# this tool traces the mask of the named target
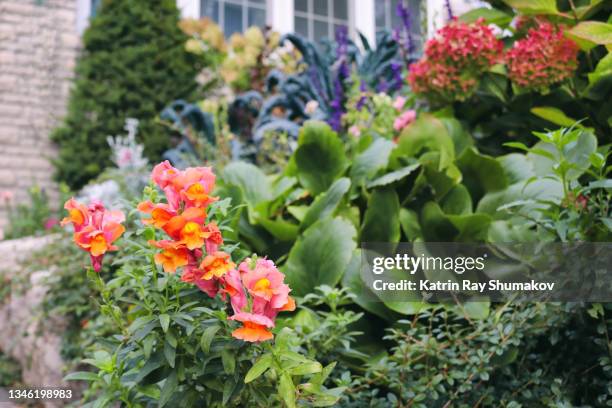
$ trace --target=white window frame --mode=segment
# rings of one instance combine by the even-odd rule
[[[376,33],[375,9],[377,0],[349,0],[349,34],[353,39],[357,39],[357,32],[363,33],[370,43],[374,45]],[[274,30],[282,34],[294,32],[294,0],[266,0],[265,4],[266,12],[266,23]],[[445,0],[426,0],[427,38],[431,38],[434,34],[446,21],[446,15]],[[88,25],[91,12],[91,0],[76,0],[77,12],[76,29],[81,35]],[[183,18],[200,18],[200,0],[177,0],[177,5]],[[478,0],[450,0],[451,7],[457,15],[475,7],[481,7],[483,3]]]
[[[327,37],[333,40],[335,32],[334,26],[346,24],[350,37],[355,37],[354,10],[354,2],[351,0],[347,0],[347,16],[346,20],[337,19],[334,15],[334,11],[333,0],[327,2],[327,15],[324,16],[314,13],[314,0],[307,0],[308,4],[307,11],[301,11],[293,10],[293,21],[297,17],[303,18],[307,20],[309,33],[314,33],[314,25],[315,21],[322,22],[327,25],[328,32]]]
[[[225,9],[224,5],[228,3],[233,5],[240,6],[242,11],[242,22],[241,20],[242,31],[249,27],[248,20],[248,11],[252,8],[264,11],[265,15],[265,24],[269,24],[269,12],[268,1],[260,2],[255,2],[251,0],[219,0],[219,18],[217,23],[223,30],[225,26]],[[189,9],[194,9],[193,12],[197,10],[197,14],[195,18],[200,18],[202,13],[201,6],[202,0],[197,0],[195,8],[192,2],[188,3],[184,0],[183,0],[184,6]],[[179,7],[184,17],[185,15],[182,11],[183,9]],[[178,0],[179,4],[182,0]]]

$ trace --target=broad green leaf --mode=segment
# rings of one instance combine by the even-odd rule
[[[343,174],[347,166],[347,163],[343,143],[337,134],[326,124],[322,122],[312,121],[308,121],[302,128],[298,140],[298,147],[294,154],[295,161],[298,171],[298,178],[303,186],[315,195],[327,190],[335,180]]]
[[[446,194],[441,203],[442,210],[447,214],[459,215],[470,214],[472,213],[472,209],[473,203],[470,194],[465,186],[461,184],[454,187]]]
[[[484,19],[487,24],[495,24],[499,26],[504,26],[508,24],[513,20],[513,16],[496,9],[483,7],[468,11],[468,12],[463,14],[459,17],[459,21],[467,23],[473,23],[482,18]]]
[[[287,408],[296,408],[296,402],[295,387],[292,380],[290,375],[284,371],[280,376],[280,379],[278,389],[278,394],[286,404]]]
[[[588,74],[589,82],[590,86],[594,85],[603,78],[612,75],[612,52],[608,52],[606,56],[599,61],[594,71]]]
[[[177,370],[172,370],[169,375],[166,379],[162,387],[159,402],[159,407],[162,407],[166,405],[172,396],[178,385]]]
[[[429,152],[439,152],[438,166],[438,170],[442,170],[448,167],[453,162],[455,155],[455,149],[453,141],[448,132],[447,128],[441,120],[429,114],[421,114],[420,117],[409,126],[405,128],[400,136],[396,147],[391,154],[390,161],[394,169],[405,165],[407,160],[413,158],[417,158],[424,153]]]
[[[281,241],[292,241],[296,239],[299,230],[299,226],[288,221],[281,219],[275,219],[257,218],[257,222],[276,238]]]
[[[298,205],[294,206],[289,206],[287,207],[287,211],[300,222],[304,221],[303,220],[310,208],[310,206],[304,205]]]
[[[222,363],[225,373],[229,374],[233,374],[235,370],[236,362],[234,352],[235,354],[235,350],[231,349],[225,349],[221,351],[221,355]]]
[[[421,166],[418,162],[400,169],[387,173],[380,177],[376,179],[371,181],[367,184],[367,188],[372,188],[385,186],[395,182],[401,180],[411,174]]]
[[[350,180],[346,176],[335,181],[327,191],[323,194],[318,196],[312,204],[305,215],[303,220],[299,228],[302,231],[309,227],[318,220],[331,216],[349,189],[351,184]]]
[[[456,162],[463,176],[463,182],[469,191],[474,201],[479,200],[486,192],[499,191],[507,187],[507,181],[501,164],[494,158],[477,152],[475,148],[468,148]]]
[[[360,242],[398,242],[400,237],[400,232],[399,215],[400,205],[398,196],[395,190],[390,188],[375,189],[368,201],[360,236]]]
[[[169,315],[165,314],[161,314],[160,316],[159,314],[159,320],[162,328],[164,332],[167,332],[168,330],[170,319]]]
[[[522,180],[526,180],[535,175],[532,162],[524,154],[513,153],[506,155],[495,158],[500,162],[509,184],[513,184]]]
[[[399,218],[400,224],[405,236],[407,237],[409,242],[412,242],[418,239],[421,240],[423,239],[423,234],[420,227],[418,214],[415,211],[404,208],[400,208]]]
[[[341,218],[337,217],[320,220],[307,229],[294,245],[289,253],[287,262],[283,268],[287,278],[287,282],[296,295],[305,295],[314,291],[315,287],[325,284],[333,287],[339,282],[356,245],[355,241],[356,231],[352,224]]]
[[[496,219],[503,219],[508,218],[509,214],[497,210],[505,204],[519,200],[546,200],[560,203],[563,193],[563,188],[560,182],[556,180],[545,178],[540,178],[530,183],[526,180],[516,183],[501,191],[489,193],[481,199],[477,206],[477,211],[486,213],[492,216]]]
[[[270,183],[265,174],[257,167],[249,163],[243,162],[232,162],[223,169],[222,176],[225,182],[239,187],[247,204],[253,208],[262,202],[272,198],[271,187]]]
[[[377,296],[370,292],[366,293],[369,289],[365,287],[360,274],[361,264],[361,249],[356,249],[345,271],[342,281],[342,286],[349,289],[350,293],[355,295],[354,302],[367,311],[390,321],[392,317],[391,315],[382,302],[377,301]]]
[[[222,404],[223,406],[227,406],[227,404],[231,398],[236,388],[237,384],[234,378],[229,378],[224,384],[223,389],[222,400]]]
[[[480,320],[484,319],[489,316],[490,310],[490,302],[485,298],[477,300],[469,301],[462,304],[461,310],[470,318]]]
[[[216,333],[220,330],[220,326],[210,326],[205,329],[200,340],[200,345],[203,351],[207,354],[209,353],[211,343]]]
[[[418,313],[422,310],[426,309],[429,307],[426,302],[422,301],[407,301],[405,302],[384,302],[385,306],[386,306],[391,310],[395,312],[399,313],[403,315],[414,315]]]
[[[535,115],[557,125],[565,127],[570,127],[576,123],[576,120],[569,117],[562,111],[558,108],[545,106],[546,107],[533,107],[530,111]]]
[[[612,24],[596,21],[583,21],[573,27],[565,32],[565,35],[577,42],[581,49],[587,51],[596,46],[597,45],[603,45],[607,46],[612,44]]]
[[[372,177],[380,170],[386,167],[388,163],[389,156],[395,145],[393,142],[381,138],[375,140],[368,148],[357,156],[354,160],[350,170],[350,176],[355,186],[359,186],[366,180]]]
[[[558,10],[556,4],[556,0],[503,0],[506,4],[523,14],[529,15],[536,14],[558,14]]]
[[[272,362],[272,354],[265,354],[259,358],[247,373],[244,380],[245,383],[248,383],[256,379],[266,372],[270,366]]]

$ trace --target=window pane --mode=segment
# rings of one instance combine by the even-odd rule
[[[249,26],[253,26],[255,25],[260,27],[264,27],[266,23],[266,15],[264,10],[257,8],[249,7],[248,12],[248,24]]]
[[[315,20],[314,23],[314,34],[313,38],[316,42],[324,38],[329,38],[329,34],[328,29],[329,26],[327,22],[326,22]]]
[[[242,25],[242,6],[228,3],[225,3],[224,8],[224,26],[225,35],[228,36],[236,32],[241,32],[243,28]]]
[[[265,1],[267,0],[249,0],[250,3],[265,4]]]
[[[294,0],[294,6],[295,10],[300,11],[307,12],[308,10],[308,0]]]
[[[308,38],[309,37],[308,32],[308,20],[305,18],[296,16],[294,21],[295,25],[295,31],[296,33]]]
[[[397,12],[397,6],[399,2],[404,1],[402,0],[393,0],[392,2],[391,17],[391,27],[389,28],[393,28],[401,26],[402,24],[401,20]],[[413,20],[411,17],[410,21],[412,22]]]
[[[348,20],[348,7],[347,0],[335,0],[333,1],[334,11],[334,17],[337,19]]]
[[[381,1],[376,4],[375,5],[375,16],[376,22],[375,22],[377,30],[381,30],[387,28],[385,18],[388,6],[388,1],[390,0],[384,0],[386,1]]]
[[[314,0],[314,13],[321,16],[327,16],[328,14],[328,0]]]
[[[217,22],[219,21],[219,0],[201,0],[200,5],[200,13],[201,17],[209,17],[213,20]]]

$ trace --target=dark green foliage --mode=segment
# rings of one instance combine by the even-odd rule
[[[140,119],[139,134],[145,146],[145,154],[155,162],[169,146],[169,130],[155,123],[155,117],[169,101],[192,95],[196,88],[195,76],[199,69],[196,57],[184,51],[185,36],[178,27],[179,14],[174,0],[131,1],[127,0],[104,0],[97,15],[84,35],[84,50],[76,69],[75,85],[72,91],[67,116],[62,126],[53,133],[52,139],[60,145],[59,157],[56,161],[56,178],[67,182],[72,188],[77,189],[99,174],[110,162],[106,136],[121,133],[127,117]]]

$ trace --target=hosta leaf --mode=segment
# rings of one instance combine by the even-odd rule
[[[315,287],[325,284],[335,286],[339,281],[351,257],[352,252],[356,245],[354,240],[357,232],[351,223],[341,218],[337,217],[320,220],[305,230],[304,234],[299,238],[289,253],[287,262],[283,268],[287,278],[287,282],[296,295],[305,295],[312,292]]]
[[[399,215],[400,205],[398,196],[395,190],[390,188],[383,188],[374,190],[368,202],[360,237],[360,242],[398,242],[400,237],[400,232]]]
[[[335,180],[345,171],[347,164],[343,143],[337,134],[326,124],[322,122],[312,121],[308,121],[301,130],[298,141],[298,147],[294,155],[295,161],[298,171],[298,178],[303,186],[315,195],[327,190]]]
[[[359,185],[369,178],[373,177],[378,171],[386,167],[388,163],[389,156],[395,145],[394,143],[388,140],[380,138],[376,140],[364,151],[357,156],[354,160],[350,171],[350,175],[355,185]]]
[[[351,183],[348,178],[342,178],[335,181],[329,189],[322,195],[317,196],[317,197],[306,213],[300,226],[300,230],[304,230],[318,220],[326,217],[332,215],[343,198],[350,188]]]

